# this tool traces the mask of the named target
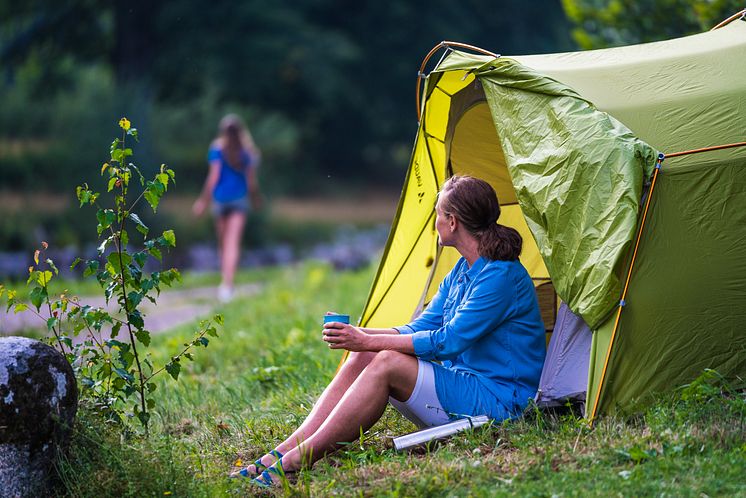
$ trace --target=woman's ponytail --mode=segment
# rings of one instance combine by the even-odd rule
[[[494,224],[484,230],[479,238],[479,251],[480,255],[490,260],[496,260],[513,261],[519,258],[522,248],[522,238],[518,232],[513,228],[498,224]]]

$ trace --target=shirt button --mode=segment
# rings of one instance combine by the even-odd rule
[[[442,350],[444,349],[444,345],[442,344],[438,344],[437,347],[438,350]]]

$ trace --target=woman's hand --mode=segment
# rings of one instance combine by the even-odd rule
[[[192,211],[194,215],[198,217],[202,215],[206,209],[207,205],[207,201],[204,198],[200,197],[194,203],[192,207]]]
[[[355,352],[370,350],[368,344],[370,336],[358,328],[350,325],[339,322],[331,322],[323,324],[323,340],[328,343],[330,349],[344,349]]]

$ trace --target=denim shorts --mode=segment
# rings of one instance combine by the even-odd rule
[[[248,213],[249,207],[248,197],[245,196],[237,199],[225,202],[221,202],[213,200],[212,205],[212,212],[215,217],[223,217],[235,212],[240,213]]]

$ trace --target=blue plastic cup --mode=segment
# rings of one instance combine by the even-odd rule
[[[350,316],[345,314],[332,314],[330,315],[324,315],[323,319],[323,323],[338,322],[348,324],[350,323]]]

